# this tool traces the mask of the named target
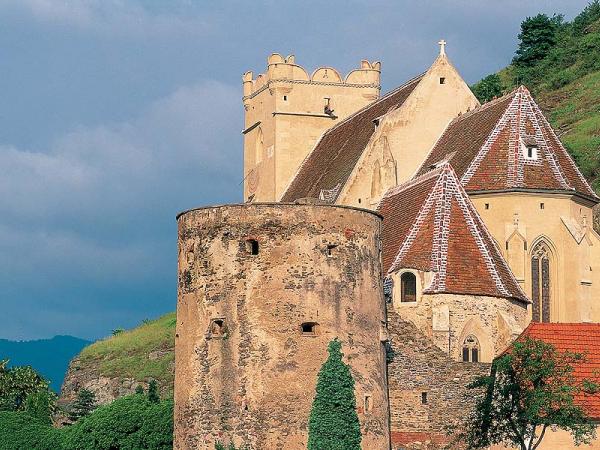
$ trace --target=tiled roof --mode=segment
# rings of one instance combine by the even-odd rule
[[[422,175],[441,162],[450,161],[467,192],[514,189],[557,190],[573,191],[588,197],[597,198],[595,194],[563,146],[526,88],[522,86],[511,93],[457,118],[449,125],[432,150],[417,173]],[[537,146],[537,159],[526,159],[527,144]]]
[[[529,301],[521,289],[471,201],[463,188],[450,164],[447,163],[434,170],[388,191],[380,203],[378,210],[384,217],[382,239],[384,272],[389,274],[403,268],[411,268],[434,273],[432,283],[425,289],[424,293],[449,293],[494,296]]]
[[[586,379],[597,382],[600,375],[600,324],[596,323],[531,323],[521,336],[527,336],[551,344],[560,352],[568,351],[583,354],[586,359],[574,366],[574,375],[581,380]],[[576,399],[584,408],[589,416],[594,419],[600,420],[600,395],[588,395],[581,393]]]
[[[335,192],[336,197],[350,176],[375,130],[375,125],[373,121],[388,112],[401,106],[421,80],[421,75],[402,85],[344,120],[327,131],[301,165],[297,173],[280,200],[287,203],[305,197],[319,198],[321,191]]]

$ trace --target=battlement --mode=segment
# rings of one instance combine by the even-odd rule
[[[277,53],[272,53],[267,60],[267,71],[263,74],[259,74],[254,80],[252,70],[243,74],[243,101],[250,99],[265,89],[274,82],[313,84],[332,85],[345,85],[349,87],[367,87],[380,89],[380,81],[381,63],[362,60],[359,68],[353,70],[344,77],[335,69],[331,67],[319,67],[310,76],[306,69],[295,63],[295,55],[290,55],[285,58]]]

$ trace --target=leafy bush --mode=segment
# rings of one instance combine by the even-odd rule
[[[480,81],[471,87],[474,94],[482,104],[495,98],[502,95],[502,86],[500,78],[498,74],[491,74],[484,78]]]
[[[29,395],[42,391],[48,391],[49,387],[49,383],[30,366],[22,366],[7,368],[8,360],[0,360],[0,410],[9,411],[21,411],[25,409],[25,401]]]
[[[173,420],[173,400],[167,400],[157,403],[150,402],[146,396],[135,394],[115,400],[112,404],[100,407],[88,416],[81,418],[77,423],[66,429],[64,440],[64,448],[70,450],[98,450],[131,449],[172,450]]]
[[[331,341],[328,348],[329,356],[319,372],[315,395],[309,420],[309,427],[308,450],[361,450],[361,431],[356,409],[356,403],[354,391],[354,383],[349,366],[342,361],[341,343],[336,339]]]
[[[0,413],[0,450],[63,450],[62,437],[63,433],[62,430],[54,429],[46,423],[24,412],[5,411]]]

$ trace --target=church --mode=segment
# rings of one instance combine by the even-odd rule
[[[229,322],[233,340],[236,327],[244,328],[239,299],[227,308],[238,308],[234,319],[206,293],[218,272],[205,270],[216,258],[197,269],[198,254],[215,254],[234,247],[222,243],[244,226],[235,254],[257,255],[270,246],[269,232],[293,214],[294,223],[315,226],[325,257],[314,261],[314,280],[326,273],[321,285],[341,284],[330,295],[335,296],[350,284],[361,289],[359,276],[338,279],[356,270],[342,264],[333,271],[332,258],[338,251],[341,259],[346,240],[358,239],[360,227],[348,224],[365,218],[350,219],[350,210],[377,215],[382,223],[364,243],[362,254],[379,252],[376,282],[370,278],[372,302],[383,306],[369,310],[375,319],[351,326],[353,314],[367,313],[363,304],[345,304],[347,343],[361,349],[349,354],[348,359],[364,357],[369,339],[378,340],[385,352],[383,364],[378,350],[372,350],[374,367],[385,366],[377,376],[359,372],[357,403],[363,434],[379,444],[363,442],[364,448],[381,449],[388,439],[392,448],[435,448],[448,442],[445,430],[451,418],[460,418],[468,406],[464,393],[469,381],[487,371],[490,363],[532,323],[600,323],[600,237],[592,228],[592,208],[600,201],[571,158],[526,87],[522,86],[481,106],[446,54],[446,42],[441,40],[439,55],[427,70],[384,95],[380,95],[381,63],[364,61],[345,77],[332,67],[320,67],[311,74],[295,62],[295,56],[270,55],[266,72],[255,77],[251,71],[243,74],[244,138],[244,209],[239,211],[197,211],[199,217],[180,216],[180,265],[178,335],[187,335],[176,360],[176,448],[203,448],[197,440],[178,439],[178,435],[207,432],[208,424],[177,430],[179,418],[190,424],[193,416],[209,413],[191,409],[189,372],[213,369],[192,364],[191,356],[203,353],[206,360],[226,364],[222,349],[212,348]],[[297,336],[331,336],[340,319],[339,306],[329,326],[323,308],[300,313]],[[250,382],[237,380],[233,385],[241,392],[238,399],[227,400],[248,412]],[[277,269],[303,276],[308,269],[297,270],[298,261],[278,254]],[[196,220],[214,225],[216,219],[233,225],[226,232],[203,234]],[[273,444],[270,448],[301,448],[306,436],[290,434],[290,447]],[[209,328],[205,336],[186,334],[191,322]],[[225,380],[201,398],[212,401],[227,384]],[[325,221],[310,208],[339,210]],[[247,227],[262,220],[270,226],[257,231]],[[246,301],[264,294],[249,294],[248,284],[242,284]],[[281,291],[284,297],[295,289],[290,281]],[[206,311],[196,312],[194,302],[206,302]],[[310,402],[312,391],[297,405],[304,415],[303,401]],[[277,341],[265,327],[259,335]],[[219,233],[219,249],[208,244]],[[244,264],[236,279],[249,276]],[[281,348],[293,347],[291,333]],[[370,338],[352,328],[374,331]],[[244,380],[254,377],[250,370],[237,378]],[[286,245],[295,245],[293,236],[286,236]],[[372,274],[362,260],[360,271]],[[261,266],[264,274],[272,270],[269,264]],[[323,363],[323,352],[313,355]]]

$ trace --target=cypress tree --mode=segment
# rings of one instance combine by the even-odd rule
[[[148,400],[152,403],[158,403],[160,402],[160,398],[158,390],[158,386],[156,380],[151,380],[149,383],[147,397],[148,395]]]
[[[76,421],[80,418],[89,415],[97,407],[95,394],[91,391],[85,388],[81,388],[77,393],[76,401],[73,403],[69,412],[69,420]]]
[[[361,436],[360,426],[356,410],[356,403],[354,391],[354,383],[349,366],[342,361],[341,343],[335,338],[328,346],[329,357],[319,372],[315,395],[309,420],[309,427],[308,450],[360,450]]]

